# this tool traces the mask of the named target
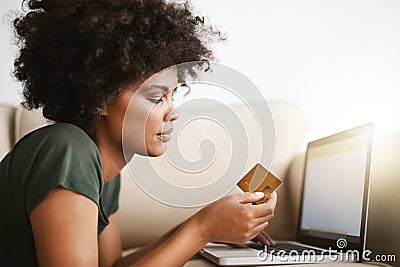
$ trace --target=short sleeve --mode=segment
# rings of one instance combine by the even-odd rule
[[[103,186],[102,179],[102,173],[101,158],[96,145],[86,133],[76,126],[68,124],[61,124],[52,126],[54,128],[36,133],[38,136],[31,136],[30,139],[37,139],[36,145],[31,153],[35,153],[26,185],[25,205],[28,216],[57,186],[60,186],[86,196],[95,202],[99,206],[100,195]]]

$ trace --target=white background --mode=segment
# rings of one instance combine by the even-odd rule
[[[276,0],[272,1],[252,0],[245,1],[219,0],[193,0],[194,7],[229,37],[225,44],[216,46],[217,57],[221,63],[237,69],[250,78],[259,88],[267,99],[284,99],[295,103],[303,110],[307,121],[306,139],[312,139],[367,122],[374,122],[381,133],[400,129],[399,117],[400,113],[399,96],[398,90],[400,83],[400,1],[374,0]],[[9,9],[19,7],[21,1],[11,0],[0,0],[1,27],[0,32],[0,102],[15,104],[20,103],[19,86],[10,76],[15,49],[11,45],[11,34],[8,16],[4,16]]]

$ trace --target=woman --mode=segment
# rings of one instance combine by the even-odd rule
[[[23,85],[24,105],[28,108],[43,108],[43,116],[56,123],[35,131],[22,138],[0,164],[0,209],[3,215],[0,225],[2,239],[0,265],[7,266],[181,266],[208,242],[244,243],[260,234],[272,218],[277,196],[273,193],[266,203],[258,206],[244,205],[263,198],[262,194],[248,193],[229,196],[207,206],[160,238],[147,246],[125,257],[121,257],[121,245],[118,224],[118,198],[120,182],[119,173],[126,163],[122,147],[122,128],[124,117],[131,98],[134,112],[130,116],[132,136],[131,154],[158,156],[163,153],[163,143],[168,141],[173,121],[178,119],[172,101],[178,78],[176,63],[212,59],[212,53],[206,46],[206,41],[220,38],[218,32],[204,25],[204,20],[194,16],[188,5],[182,5],[160,0],[29,0],[27,13],[14,20],[16,34],[19,39],[20,52],[15,62],[15,75]],[[169,66],[169,70],[153,77],[159,85],[146,90],[139,86],[154,74]],[[143,125],[144,115],[147,119]]]

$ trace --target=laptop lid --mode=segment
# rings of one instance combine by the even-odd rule
[[[369,186],[372,136],[373,128],[372,123],[361,126],[326,137],[309,143],[307,148],[304,172],[300,218],[298,228],[298,241],[307,244],[327,249],[336,249],[344,251],[351,250],[357,250],[361,254],[365,247],[365,239]]]

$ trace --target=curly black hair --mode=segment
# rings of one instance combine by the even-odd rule
[[[219,32],[204,23],[204,19],[193,14],[191,6],[187,3],[175,3],[165,0],[23,0],[27,12],[14,20],[15,33],[20,47],[19,53],[14,63],[14,75],[23,85],[24,106],[29,109],[42,108],[44,117],[55,122],[68,122],[79,126],[89,134],[93,133],[100,116],[99,111],[114,100],[128,85],[143,80],[152,74],[172,65],[190,61],[207,61],[213,59],[212,51],[207,47],[207,42],[223,39]]]

